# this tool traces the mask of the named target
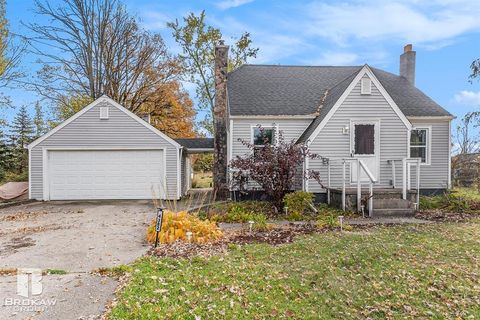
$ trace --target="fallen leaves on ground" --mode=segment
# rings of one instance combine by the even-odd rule
[[[464,223],[437,223],[418,225],[378,226],[353,232],[334,232],[314,233],[297,238],[293,242],[280,245],[270,245],[264,243],[227,246],[229,254],[187,259],[150,256],[142,258],[129,267],[130,280],[120,293],[109,317],[113,319],[185,318],[190,319],[246,319],[285,318],[311,319],[322,318],[355,319],[476,319],[480,313],[480,220],[471,220]]]
[[[159,246],[150,250],[149,254],[161,257],[186,258],[195,256],[206,257],[226,253],[230,245],[241,245],[253,243],[267,243],[273,245],[278,245],[292,242],[296,236],[309,234],[319,230],[313,225],[306,224],[302,225],[295,225],[278,227],[265,231],[258,231],[250,232],[246,230],[239,230],[226,232],[224,238],[217,241],[202,244],[190,243],[183,241],[179,241],[169,244],[159,244]]]
[[[418,211],[415,215],[416,218],[426,220],[441,222],[463,222],[473,218],[479,217],[480,211],[477,213],[472,213],[452,212],[447,210],[437,209],[430,210],[426,210]]]

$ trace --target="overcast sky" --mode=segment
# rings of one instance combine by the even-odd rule
[[[367,64],[398,74],[399,58],[405,44],[412,43],[417,53],[417,71],[416,82],[418,87],[452,113],[460,117],[467,111],[480,109],[480,82],[468,83],[469,65],[476,58],[480,58],[480,0],[439,0],[423,1],[419,0],[387,1],[376,0],[354,1],[301,1],[233,0],[216,1],[130,0],[124,0],[130,11],[141,19],[145,29],[160,32],[173,52],[178,52],[165,23],[180,18],[192,11],[197,13],[205,8],[209,24],[221,29],[227,41],[245,31],[250,32],[256,46],[260,48],[258,58],[250,63],[267,64],[321,65],[360,65]],[[33,10],[33,0],[7,0],[7,15],[13,31],[29,35],[20,23],[38,19]],[[23,104],[30,106],[39,98],[34,93],[19,89],[7,91],[17,107]],[[38,67],[33,56],[26,56],[22,67],[33,74]],[[62,0],[55,0],[51,3],[61,4]]]

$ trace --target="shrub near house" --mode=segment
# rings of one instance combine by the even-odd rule
[[[230,166],[234,171],[233,177],[234,183],[238,189],[243,190],[248,188],[247,184],[249,180],[260,185],[263,191],[268,195],[270,200],[280,214],[283,210],[283,201],[286,194],[290,191],[294,189],[294,182],[297,177],[297,172],[306,157],[313,158],[317,156],[309,152],[307,146],[296,144],[294,141],[286,142],[281,131],[274,135],[270,132],[265,131],[264,127],[258,126],[259,134],[255,139],[263,141],[261,145],[241,139],[238,140],[252,151],[244,156],[239,156],[230,162]],[[307,175],[313,176],[318,174],[310,170],[310,172],[302,172],[302,176]]]

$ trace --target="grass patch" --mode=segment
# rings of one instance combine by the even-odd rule
[[[422,196],[420,199],[420,209],[423,210],[436,210],[436,209],[453,212],[477,212],[480,208],[480,194],[477,189],[471,188],[456,188],[446,194],[439,195],[433,196]]]
[[[213,184],[213,177],[212,172],[206,172],[202,173],[200,172],[198,173],[194,173],[194,176],[192,180],[192,188],[211,188]]]
[[[115,278],[119,278],[124,275],[133,271],[132,266],[128,265],[120,265],[115,267],[107,268],[104,267],[96,269],[94,272],[99,274],[103,276],[109,276]]]
[[[67,271],[60,269],[46,269],[45,272],[45,274],[54,275],[63,275],[67,274]]]
[[[473,220],[467,223],[451,224],[412,225],[392,227],[380,227],[358,232],[345,233],[331,232],[305,236],[291,244],[276,246],[261,244],[236,247],[226,256],[205,259],[197,258],[191,260],[147,257],[139,260],[131,266],[131,282],[119,293],[118,302],[109,315],[110,319],[149,319],[153,318],[202,319],[228,319],[301,318],[305,319],[324,318],[356,319],[361,318],[381,319],[388,318],[480,318],[480,287],[479,283],[480,251],[480,221]]]

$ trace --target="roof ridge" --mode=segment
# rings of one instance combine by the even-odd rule
[[[362,67],[364,66],[354,65],[347,65],[349,66],[341,65],[303,65],[283,64],[244,64],[240,67],[244,66],[263,67],[289,67],[310,68],[351,68]],[[239,68],[235,69],[238,70],[238,69]]]

